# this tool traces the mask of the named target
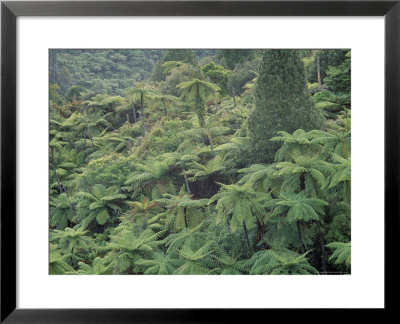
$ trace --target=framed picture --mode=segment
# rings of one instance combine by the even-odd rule
[[[396,252],[394,238],[399,234],[398,217],[400,3],[396,1],[74,1],[3,1],[1,9],[1,320],[7,323],[32,322],[157,322],[234,321],[239,311],[260,312],[273,308],[392,308],[394,302],[389,296],[398,282],[391,263]]]

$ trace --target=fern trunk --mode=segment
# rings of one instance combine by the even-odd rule
[[[163,100],[163,103],[164,113],[167,118],[167,111],[166,106]]]
[[[199,123],[201,128],[205,128],[205,117],[206,113],[205,108],[205,104],[201,98],[199,97],[195,99],[194,104],[194,108],[196,113],[198,117]]]
[[[258,244],[261,240],[264,234],[264,227],[257,218],[257,242]]]
[[[185,184],[187,189],[188,194],[191,195],[191,189],[190,191],[189,181],[188,183],[186,172],[184,168],[182,168],[183,173],[184,177]]]
[[[345,180],[347,181],[344,181],[344,189],[345,199],[350,206],[351,202],[351,184],[349,180]]]
[[[132,102],[132,106],[133,112],[134,122],[136,123],[137,122],[137,118],[135,106],[133,100]]]
[[[128,138],[128,148],[131,156],[132,152],[132,144],[130,138]]]
[[[143,91],[141,94],[141,113],[142,125],[144,132],[144,137],[146,134],[145,118],[144,114],[143,101]]]
[[[184,217],[185,227],[188,228],[187,216],[186,212],[187,208],[185,206],[184,211]]]
[[[303,173],[301,173],[300,178],[300,190],[303,191],[305,190],[305,174]]]
[[[213,144],[212,137],[210,133],[211,132],[207,132],[207,136],[209,141],[211,152],[214,159],[216,155],[215,154]]]
[[[207,190],[210,190],[210,194],[213,195],[214,195],[218,192],[218,188],[215,182],[217,182],[214,180],[216,180],[213,174],[212,174],[208,180],[207,179],[207,183],[208,187]]]
[[[321,248],[322,266],[322,270],[323,274],[326,274],[327,272],[327,261],[326,257],[325,244],[322,232],[320,227],[320,223],[318,220],[316,223],[318,231],[318,234],[320,242]]]
[[[300,246],[302,254],[306,253],[305,252],[305,247],[303,242],[302,237],[300,226],[300,222],[298,221],[296,221],[297,228],[300,244]]]
[[[248,246],[249,250],[251,250],[251,247],[249,239],[248,234],[247,228],[245,223],[243,220],[243,226],[245,234],[246,239]]]

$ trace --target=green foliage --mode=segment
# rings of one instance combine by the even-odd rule
[[[60,87],[56,84],[50,84],[49,87],[49,100],[54,102],[58,105],[60,105],[64,102],[63,101],[59,93]]]
[[[161,50],[151,50],[147,51],[141,50],[111,49],[106,49],[102,50],[96,49],[68,50],[59,49],[50,51],[50,56],[55,55],[57,59],[50,67],[51,75],[56,75],[53,83],[58,83],[61,88],[63,94],[75,81],[77,85],[92,91],[98,91],[109,94],[123,95],[121,90],[127,88],[137,81],[141,81],[148,78],[151,74],[154,65],[154,61],[158,60],[161,55]]]
[[[226,63],[226,67],[231,70],[236,66],[236,64],[251,60],[255,57],[256,52],[255,50],[241,49],[234,49],[236,50],[228,49],[220,49],[222,50],[217,50],[216,55],[216,59],[220,61],[221,63],[222,59],[225,65]]]
[[[192,80],[195,78],[204,79],[204,75],[201,70],[199,66],[195,66],[190,64],[183,63],[173,68],[172,68],[169,74],[165,77],[165,81],[160,82],[160,88],[162,92],[168,95],[179,96],[180,92],[176,86],[182,82]]]
[[[227,89],[229,94],[232,95],[233,90],[236,95],[240,95],[246,90],[246,86],[256,79],[258,75],[261,62],[260,58],[257,58],[252,61],[247,61],[236,65],[229,74],[228,77]]]
[[[293,50],[265,50],[263,56],[263,61],[257,81],[255,96],[256,100],[256,109],[249,115],[248,127],[252,144],[252,154],[256,162],[272,162],[274,154],[278,148],[276,144],[269,141],[279,131],[285,131],[290,133],[300,128],[307,130],[318,129],[322,126],[322,117],[315,108],[309,92],[306,85],[306,80],[304,72],[304,67],[297,51]]]
[[[197,275],[204,274],[208,274],[210,270],[202,261],[213,251],[209,251],[209,244],[207,244],[202,247],[194,251],[189,247],[185,245],[179,250],[179,255],[184,259],[184,263],[180,267],[174,271],[174,274],[193,274]]]
[[[58,247],[71,254],[74,255],[78,254],[82,252],[87,252],[91,250],[93,242],[91,238],[87,236],[88,232],[82,229],[65,228],[63,231],[57,230],[51,232],[50,237],[50,241],[56,241],[58,246]]]
[[[193,181],[204,180],[214,176],[225,171],[226,167],[224,166],[222,157],[220,156],[216,156],[215,158],[211,159],[204,165],[201,164],[194,161],[191,164],[190,169],[186,171],[187,176],[188,175],[192,175],[192,177],[188,178],[189,181]]]
[[[168,176],[174,164],[175,160],[172,158],[166,158],[161,161],[149,161],[145,164],[136,164],[137,171],[131,174],[126,181],[125,184],[130,185],[133,190],[133,196],[135,196],[142,192],[147,194],[151,194],[152,198],[160,197],[161,194],[169,192],[176,192],[172,181]]]
[[[92,275],[100,275],[109,274],[110,272],[109,267],[105,266],[103,261],[104,260],[98,257],[93,260],[92,265],[90,265],[84,262],[80,262],[78,263],[79,269],[77,270],[77,274]]]
[[[181,82],[177,86],[181,91],[181,98],[183,98],[187,101],[192,102],[194,110],[198,116],[200,127],[205,128],[205,117],[206,113],[205,108],[205,103],[206,99],[214,95],[220,88],[216,85],[212,83],[200,80],[196,78],[191,81]]]
[[[192,67],[196,65],[196,59],[194,51],[190,50],[174,49],[169,49],[157,62],[154,67],[152,77],[151,75],[151,80],[156,81],[165,81],[167,76],[174,70],[173,67],[177,68],[181,66]]]
[[[334,251],[332,255],[329,259],[329,260],[334,262],[336,264],[345,264],[346,268],[350,268],[351,262],[351,242],[344,243],[340,242],[333,242],[329,244],[327,244],[327,247]]]
[[[54,245],[50,244],[49,268],[49,274],[54,275],[61,275],[73,270],[72,266],[68,264],[66,260],[68,257],[68,255],[63,255],[58,251]]]
[[[126,198],[126,196],[119,193],[119,189],[115,186],[107,188],[101,184],[97,184],[92,187],[91,192],[78,192],[77,194],[80,198],[78,206],[82,213],[80,213],[78,217],[82,218],[80,225],[83,229],[87,228],[91,222],[96,221],[99,225],[103,225],[107,222],[111,220],[112,217],[121,212],[121,208],[116,204],[120,201]]]
[[[125,220],[137,223],[144,223],[149,217],[154,216],[154,213],[160,212],[160,204],[155,201],[151,201],[146,197],[143,202],[135,201],[136,202],[126,201],[126,203],[131,209],[124,216],[120,217]]]
[[[332,219],[328,226],[326,237],[327,242],[336,242],[334,241],[346,242],[350,241],[351,236],[351,232],[350,205],[344,202],[339,202],[339,203],[331,207],[330,214],[332,215]]]
[[[174,274],[175,271],[180,263],[173,254],[166,254],[162,252],[156,252],[152,252],[151,259],[142,259],[137,261],[136,264],[137,268],[141,270],[145,274],[167,275]]]
[[[227,87],[229,71],[224,68],[224,67],[211,62],[202,66],[202,70],[205,76],[209,78],[211,82],[217,85],[221,88],[221,94],[228,94],[229,91],[228,91]]]
[[[169,49],[163,59],[165,62],[170,61],[180,61],[191,64],[195,64],[196,63],[196,59],[195,54],[193,50],[173,49]]]
[[[248,229],[253,229],[257,218],[260,223],[263,223],[263,217],[265,212],[262,206],[262,201],[270,199],[267,194],[254,191],[249,185],[227,185],[221,184],[221,191],[215,195],[210,199],[209,204],[217,201],[216,209],[218,210],[218,213],[216,221],[217,223],[221,222],[224,218],[229,222],[231,231],[235,232],[239,226],[244,226]]]
[[[272,208],[273,212],[267,216],[268,218],[273,217],[279,216],[283,216],[286,222],[290,224],[300,221],[307,222],[313,220],[318,221],[321,214],[325,214],[323,207],[329,205],[326,201],[316,198],[307,198],[305,193],[306,192],[302,191],[297,194],[289,193],[285,194],[281,194],[280,198],[272,200],[265,204],[264,205],[268,208]]]
[[[271,249],[269,250],[261,251],[254,254],[253,256],[245,265],[251,264],[250,274],[269,274],[273,275],[302,274],[318,274],[318,271],[308,263],[307,256],[308,252],[301,255],[289,250],[275,250]]]
[[[110,251],[104,258],[104,263],[115,273],[131,273],[135,270],[136,262],[144,258],[151,256],[153,249],[157,247],[159,244],[158,238],[162,235],[162,232],[155,233],[150,230],[146,230],[136,235],[126,227],[123,227],[114,232],[114,235],[110,235],[110,243],[106,246]]]
[[[167,210],[166,219],[166,224],[174,223],[175,228],[180,228],[184,227],[188,228],[189,226],[193,227],[199,224],[202,220],[202,215],[200,207],[207,205],[208,200],[204,199],[194,200],[192,196],[186,194],[175,196],[168,194],[164,194],[162,199],[158,199],[158,202],[162,203]]]
[[[346,54],[349,50],[337,49],[329,49],[325,50],[313,50],[309,59],[309,64],[306,65],[306,70],[308,73],[308,79],[312,82],[318,82],[317,69],[317,56],[319,59],[320,77],[322,81],[327,75],[327,71],[330,67],[334,67],[340,65],[346,58]]]
[[[60,230],[64,230],[68,225],[68,221],[72,221],[74,217],[74,214],[67,196],[65,192],[56,197],[52,197],[50,201],[50,225],[55,227]]]
[[[74,86],[70,88],[69,88],[66,94],[66,100],[71,102],[75,100],[79,100],[82,99],[82,93],[86,92],[86,89],[81,86]]]
[[[345,61],[340,65],[336,67],[332,66],[327,70],[327,77],[323,80],[329,88],[334,92],[339,94],[339,95],[343,94],[347,94],[349,96],[350,92],[351,82],[350,77],[351,79],[351,52],[349,51],[346,55]]]

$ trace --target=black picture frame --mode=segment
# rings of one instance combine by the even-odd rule
[[[399,140],[400,100],[400,1],[277,1],[270,0],[248,1],[182,1],[8,1],[1,1],[1,316],[0,321],[7,323],[78,323],[179,322],[234,322],[239,318],[237,313],[251,312],[250,316],[256,318],[263,310],[238,310],[219,309],[211,311],[182,309],[96,309],[16,309],[16,189],[16,65],[16,19],[20,16],[384,16],[385,20],[385,212],[385,310],[395,309],[395,299],[390,297],[398,285],[398,276],[392,263],[398,254],[395,238],[399,236],[399,181],[400,177],[399,168],[400,145]]]

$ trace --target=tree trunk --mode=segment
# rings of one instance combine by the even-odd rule
[[[211,191],[211,195],[215,195],[218,191],[218,186],[216,184],[216,180],[217,180],[213,174],[212,173],[208,181],[208,189],[209,187]]]
[[[189,184],[187,178],[186,172],[184,168],[182,168],[183,173],[184,177],[184,179],[186,186],[188,194],[191,195],[191,192]]]
[[[320,66],[320,57],[318,53],[317,54],[317,75],[318,85],[321,85],[321,81]]]
[[[304,244],[302,238],[302,236],[300,227],[300,223],[301,222],[297,221],[296,222],[298,233],[300,244],[300,246],[302,254],[306,253],[305,252],[305,249]]]
[[[128,138],[128,148],[131,156],[132,152],[132,146],[130,138]]]
[[[184,211],[184,220],[186,228],[188,228],[188,225],[186,213],[187,208],[185,206]]]
[[[207,131],[207,136],[209,141],[210,147],[212,154],[213,158],[215,158],[215,154],[213,144],[211,133]]]
[[[350,203],[351,205],[351,184],[349,180],[345,180],[347,181],[344,181],[344,189],[345,199],[349,205]]]
[[[303,191],[305,190],[305,175],[303,172],[300,176],[300,190]]]
[[[165,115],[167,118],[167,111],[166,106],[164,101],[162,101]]]
[[[234,107],[236,107],[235,92],[235,90],[233,86],[232,89],[232,95]]]
[[[249,239],[246,225],[244,221],[241,223],[243,223],[243,227],[244,229],[245,235],[247,242],[249,250],[251,250],[251,247]]]
[[[134,122],[136,123],[137,122],[137,118],[135,106],[133,100],[132,102],[132,106],[133,112]]]
[[[258,219],[257,220],[257,243],[259,243],[264,235],[264,226],[260,223]]]
[[[321,249],[322,265],[322,273],[325,274],[327,273],[327,261],[326,257],[325,244],[322,232],[320,226],[320,222],[318,221],[316,221],[317,228],[318,230],[318,234],[320,242]]]
[[[141,113],[142,117],[141,115],[143,129],[144,131],[144,136],[146,136],[146,132],[145,119],[144,113],[143,102],[143,92],[141,95]]]
[[[203,143],[206,147],[207,146],[211,143],[209,143],[209,139],[206,133],[206,132],[205,128],[201,128],[201,132]]]

